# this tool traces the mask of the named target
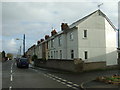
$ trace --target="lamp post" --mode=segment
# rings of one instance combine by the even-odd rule
[[[25,56],[25,33],[23,36],[23,56]]]
[[[21,44],[18,50],[18,52],[20,55],[21,57],[21,47],[22,49]],[[16,40],[21,40],[23,39],[16,38]]]
[[[120,32],[118,28],[118,66],[120,70]]]
[[[23,36],[23,39],[16,38],[16,40],[23,40],[23,55],[25,58],[25,33]],[[21,46],[20,48],[20,53],[21,51]]]

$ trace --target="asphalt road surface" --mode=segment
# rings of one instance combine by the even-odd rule
[[[14,60],[8,60],[10,61],[3,62],[2,65],[2,88],[8,88],[8,90],[15,89],[24,89],[22,88],[29,89],[38,89],[42,90],[44,88],[48,89],[53,88],[51,89],[55,88],[55,90],[59,88],[63,89],[80,89],[80,85],[84,82],[86,82],[94,79],[95,77],[100,76],[111,75],[116,74],[120,74],[119,71],[119,70],[100,71],[85,72],[83,73],[76,74],[65,72],[58,71],[45,69],[37,68],[33,68],[31,67],[27,69],[23,68],[17,68]]]

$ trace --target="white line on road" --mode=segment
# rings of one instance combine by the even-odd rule
[[[12,68],[11,70],[11,75],[12,73]]]
[[[73,84],[73,83],[69,81],[66,83],[72,84]]]
[[[63,84],[67,84],[65,82],[61,82]]]
[[[79,87],[79,85],[75,84],[72,85]]]
[[[61,81],[66,81],[64,82],[68,81],[64,79]]]
[[[13,81],[13,75],[11,73],[11,77],[10,80]]]
[[[66,86],[71,87],[72,87],[72,85],[66,84]]]
[[[78,87],[80,86],[74,83],[61,78],[49,73],[45,73],[47,74],[41,72],[44,76],[52,79],[56,81],[65,85],[74,89],[77,89],[78,90],[77,86]],[[34,69],[31,70],[35,70],[34,71],[39,73],[38,70]]]
[[[62,82],[60,80],[56,80],[58,82]]]
[[[12,89],[12,86],[10,86],[9,89],[10,90]]]

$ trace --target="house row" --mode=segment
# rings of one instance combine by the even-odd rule
[[[61,26],[61,31],[57,32],[56,30],[52,30],[51,32],[51,36],[47,35],[45,35],[45,39],[40,39],[42,40],[37,41],[37,45],[32,45],[34,46],[30,47],[26,53],[30,56],[37,55],[38,58],[41,59],[45,59],[47,60],[52,59],[56,59],[64,60],[62,59],[70,60],[74,60],[75,58],[79,58],[83,60],[85,62],[95,62],[106,61],[106,65],[116,65],[117,63],[117,44],[116,29],[115,27],[106,15],[100,10],[97,10],[75,22],[70,25],[69,25],[66,23],[62,23]]]

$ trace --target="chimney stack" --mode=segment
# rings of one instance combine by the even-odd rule
[[[45,35],[45,39],[46,41],[49,37],[49,35]]]
[[[40,44],[40,41],[37,41],[37,44]]]
[[[39,40],[42,42],[45,40],[43,39]]]
[[[69,27],[67,23],[62,23],[61,26],[61,30],[64,31],[64,30],[69,29]]]
[[[55,35],[56,34],[57,34],[56,30],[54,29],[55,30],[51,31],[51,36]]]

